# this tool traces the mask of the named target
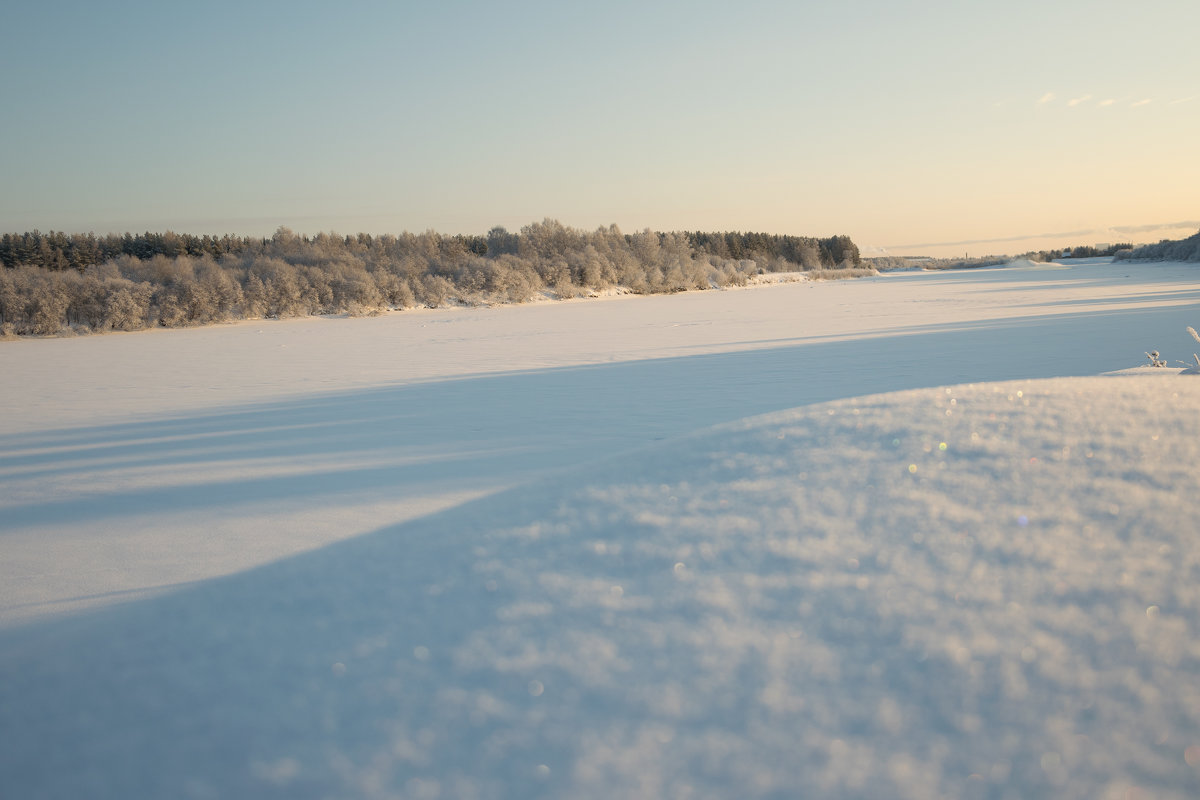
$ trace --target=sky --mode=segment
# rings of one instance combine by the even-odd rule
[[[836,2],[455,2],[158,2],[47,0],[8,7],[0,48],[0,230],[163,231],[268,235],[281,225],[302,233],[485,232],[497,224],[513,230],[548,217],[584,230],[614,224],[625,230],[750,230],[810,236],[850,235],[866,254],[982,255],[1056,246],[1179,238],[1200,229],[1200,51],[1194,46],[1200,8],[1193,0],[1010,2],[840,0]]]

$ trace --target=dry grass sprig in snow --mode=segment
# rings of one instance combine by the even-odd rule
[[[1184,370],[1182,374],[1191,374],[1200,375],[1200,356],[1194,353],[1193,357],[1195,361],[1195,366],[1189,366],[1189,368]],[[1194,328],[1188,326],[1187,330],[1192,337],[1200,344],[1200,336]]]

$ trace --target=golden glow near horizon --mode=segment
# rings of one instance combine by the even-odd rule
[[[855,0],[839,3],[749,2],[698,10],[689,4],[616,0],[603,8],[473,3],[411,8],[404,4],[353,3],[337,12],[296,13],[290,4],[216,2],[200,19],[186,7],[165,6],[152,16],[122,0],[51,11],[35,3],[14,9],[7,24],[17,34],[0,54],[0,98],[20,122],[0,130],[0,163],[7,189],[0,198],[0,230],[155,231],[268,235],[281,224],[297,231],[482,233],[497,224],[514,229],[549,216],[578,229],[616,224],[625,230],[751,230],[821,236],[847,233],[866,252],[936,255],[1008,253],[1043,247],[1180,238],[1200,228],[1200,161],[1193,152],[1200,126],[1200,55],[1190,38],[1200,25],[1200,5],[1151,0],[1132,10],[1111,0],[1015,1],[1005,5]]]

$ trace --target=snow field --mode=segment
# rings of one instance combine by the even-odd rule
[[[26,411],[27,426],[3,432],[4,486],[21,490],[0,528],[5,565],[8,626],[0,631],[0,781],[14,796],[89,797],[1194,797],[1200,787],[1200,545],[1195,542],[1200,384],[1169,369],[1079,378],[1136,364],[1145,349],[1188,348],[1183,326],[1200,315],[1186,267],[1125,277],[1130,265],[1064,270],[1032,269],[713,293],[707,310],[675,311],[677,327],[730,313],[723,330],[639,340],[635,312],[589,312],[626,361],[585,366],[596,339],[559,336],[543,369],[515,335],[507,342],[517,372],[436,378],[436,357],[414,355],[421,380],[354,383],[363,358],[309,342],[309,358],[354,391],[314,392],[295,368],[249,357],[262,386],[231,390],[237,402],[221,407],[165,383],[139,384],[145,408],[83,428],[83,402]],[[471,336],[430,341],[443,355],[498,346]],[[71,592],[74,578],[112,595],[88,612]],[[188,570],[192,584],[153,592],[154,579]],[[189,379],[218,385],[200,347]],[[523,324],[521,309],[495,309],[501,332]],[[642,304],[637,298],[574,308],[619,310]],[[315,321],[280,325],[300,333],[335,325]],[[53,370],[27,388],[53,394]],[[56,558],[58,583],[35,573]],[[113,337],[158,345],[174,336]],[[337,530],[344,511],[367,510]]]
[[[800,283],[735,290],[480,309],[407,312],[378,318],[263,321],[185,330],[10,342],[0,347],[0,626],[143,596],[251,567],[434,512],[552,472],[741,417],[857,395],[976,381],[1097,374],[1138,364],[1147,349],[1160,349],[1168,363],[1190,359],[1193,343],[1182,331],[1200,317],[1194,267],[1185,265],[1028,265],[954,273],[907,273],[857,281]]]

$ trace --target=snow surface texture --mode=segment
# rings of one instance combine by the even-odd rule
[[[209,394],[174,388],[180,376],[117,371],[134,408],[83,428],[84,401],[19,407],[27,424],[0,433],[5,493],[0,539],[8,625],[0,631],[0,788],[13,797],[1193,797],[1200,793],[1200,561],[1195,506],[1200,487],[1200,382],[1171,370],[887,391],[918,384],[1109,371],[1137,363],[1143,350],[1191,346],[1183,327],[1199,317],[1193,271],[1122,266],[898,277],[659,298],[660,321],[689,296],[717,299],[698,312],[743,320],[711,334],[633,341],[643,299],[572,305],[585,331],[610,330],[615,351],[638,352],[619,364],[572,369],[565,362],[604,342],[508,337],[510,372],[461,378],[449,374],[322,394],[251,358],[241,374],[263,386]],[[225,550],[254,546],[252,530],[230,523],[250,513],[267,543],[248,559],[263,565],[228,575],[237,558],[190,566],[204,581],[152,594],[147,578],[204,554],[187,540],[211,535]],[[67,346],[130,341],[159,356],[197,331],[0,347],[31,393],[54,394],[55,368],[35,377],[24,358]],[[322,534],[357,497],[384,515],[384,496],[438,493],[443,510],[428,514],[397,503],[396,524]],[[756,314],[786,328],[771,311],[782,295],[791,303],[792,338],[769,347],[745,339]],[[69,592],[71,575],[134,601],[84,611]],[[355,355],[323,351],[312,341],[309,364],[339,380],[358,369]],[[35,546],[37,538],[58,563],[50,600],[39,594]],[[221,354],[188,360],[194,386],[219,385]],[[279,324],[291,330],[383,331],[373,320]],[[520,327],[526,309],[490,310],[498,332]],[[468,325],[478,312],[437,313],[425,320]],[[218,328],[242,343],[259,335],[254,325]],[[930,311],[921,330],[910,329],[912,305]],[[288,545],[293,521],[311,533]],[[142,525],[146,533],[123,539],[119,527]],[[672,440],[622,453],[662,435]],[[559,360],[533,371],[529,359]]]

